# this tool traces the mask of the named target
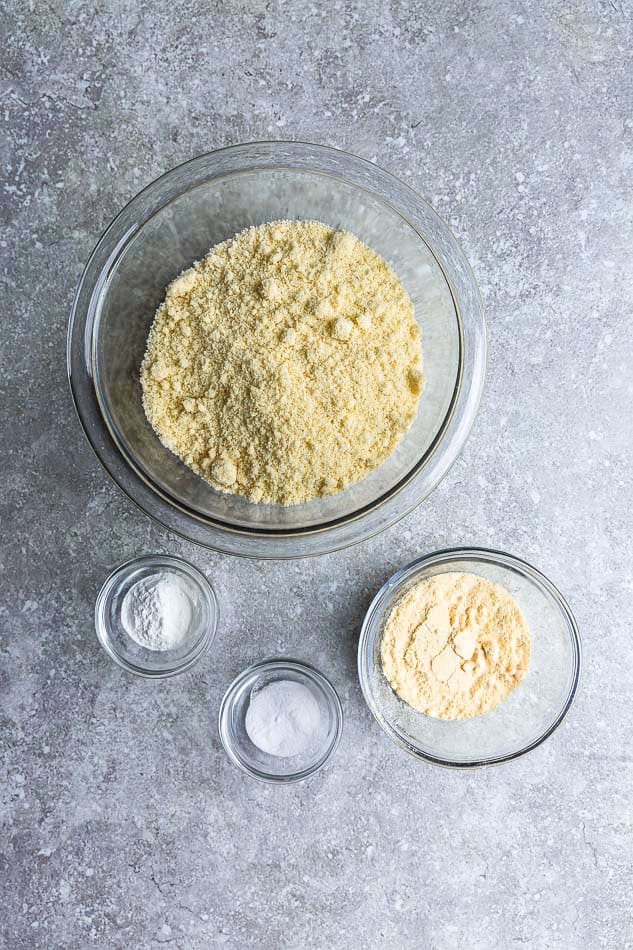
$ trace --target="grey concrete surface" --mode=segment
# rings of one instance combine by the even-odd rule
[[[1,98],[2,143],[0,380],[2,437],[0,663],[0,946],[13,950],[168,947],[439,950],[633,948],[632,902],[632,484],[633,8],[626,0],[333,2],[30,2],[4,2]],[[376,160],[429,198],[459,236],[474,266],[489,311],[489,377],[478,421],[462,458],[432,497],[404,522],[359,547],[315,560],[280,564],[241,561],[206,552],[165,533],[125,500],[94,459],[74,416],[65,375],[65,337],[70,304],[79,273],[104,225],[143,185],[184,159],[222,145],[266,137],[325,142]],[[563,727],[544,746],[514,764],[464,775],[421,766],[388,743],[363,704],[355,673],[355,646],[362,614],[377,586],[409,559],[443,545],[493,545],[526,557],[551,576],[573,604],[584,639],[586,665],[578,699]],[[281,651],[301,656],[329,673],[343,698],[347,726],[335,761],[310,783],[285,789],[260,786],[236,771],[222,752],[215,725],[221,693],[245,663]],[[98,649],[92,622],[95,594],[112,565],[148,550],[183,554],[207,573],[221,598],[222,620],[215,650],[195,671],[158,686],[126,676]]]

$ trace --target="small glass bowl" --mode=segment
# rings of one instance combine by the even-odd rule
[[[103,648],[116,663],[131,673],[148,678],[166,678],[190,669],[208,650],[215,636],[218,617],[218,603],[212,587],[202,573],[184,560],[174,556],[151,555],[137,558],[122,564],[109,575],[97,598],[95,608],[95,624],[97,636]],[[185,584],[194,607],[193,618],[186,636],[177,648],[163,651],[150,650],[138,643],[127,634],[121,621],[121,610],[125,596],[132,586],[140,580],[160,571],[177,574]]]
[[[381,589],[370,606],[363,623],[358,650],[358,666],[361,688],[370,710],[382,728],[393,741],[415,757],[436,765],[457,768],[470,768],[510,761],[535,748],[548,738],[560,724],[570,708],[578,686],[581,663],[581,646],[576,622],[566,601],[546,577],[526,562],[505,553],[482,549],[451,549],[422,557],[398,571]],[[393,691],[382,670],[380,651],[384,626],[395,604],[416,584],[435,575],[446,572],[473,573],[502,586],[514,597],[526,620],[531,634],[531,655],[527,673],[519,685],[491,712],[469,719],[449,721],[431,717],[412,708]]]
[[[291,783],[304,780],[320,770],[337,748],[342,730],[343,714],[340,700],[333,686],[325,676],[308,664],[293,659],[281,658],[266,660],[249,667],[236,677],[224,696],[219,713],[219,733],[227,755],[241,770],[256,779],[270,783]],[[273,682],[282,680],[300,683],[308,688],[316,700],[322,713],[322,731],[313,747],[303,754],[285,758],[273,756],[260,750],[250,739],[245,729],[245,719],[253,692]]]

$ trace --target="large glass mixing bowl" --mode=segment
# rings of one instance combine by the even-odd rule
[[[321,554],[363,540],[397,521],[430,493],[456,459],[472,426],[484,382],[486,345],[483,306],[470,267],[450,231],[429,206],[404,184],[369,162],[331,148],[298,143],[273,142],[241,145],[206,154],[170,171],[139,193],[108,226],[89,260],[77,290],[68,334],[68,370],[73,398],[86,435],[110,476],[135,503],[165,526],[195,542],[231,554],[278,558]],[[353,232],[392,265],[412,299],[422,335],[426,384],[415,421],[393,454],[361,481],[339,493],[294,506],[254,504],[241,497],[216,491],[162,445],[143,414],[139,377],[148,331],[168,283],[216,244],[247,227],[282,218],[318,220]]]

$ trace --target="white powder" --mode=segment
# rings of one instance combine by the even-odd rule
[[[246,732],[253,743],[262,751],[275,757],[289,757],[306,752],[318,735],[322,727],[319,706],[311,691],[305,686],[298,682],[281,680],[273,682],[252,693],[245,719]]]
[[[177,648],[185,638],[191,623],[193,614],[193,605],[184,583],[177,574],[164,572],[142,578],[127,591],[123,601],[121,613],[121,622],[128,635],[144,648],[155,651],[163,651]]]

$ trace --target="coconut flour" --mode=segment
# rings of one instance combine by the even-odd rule
[[[530,653],[530,635],[525,619],[513,598],[503,587],[474,574],[444,573],[418,583],[396,604],[388,618],[382,637],[381,654],[383,671],[395,692],[414,708],[435,717],[446,719],[468,718],[492,710],[519,684],[527,669]]]

